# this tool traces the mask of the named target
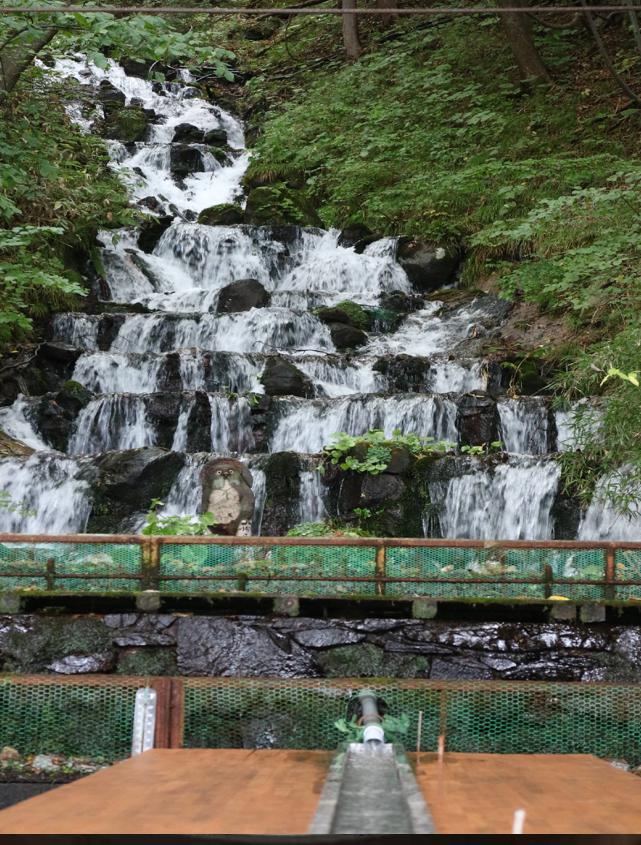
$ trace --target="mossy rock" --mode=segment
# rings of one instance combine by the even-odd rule
[[[245,212],[245,223],[258,226],[275,225],[321,226],[322,222],[318,216],[310,200],[302,189],[293,188],[281,183],[254,188],[250,191],[247,201]]]
[[[222,203],[207,208],[200,212],[197,220],[198,224],[213,226],[231,225],[242,224],[244,217],[244,212],[240,205],[233,203]]]
[[[149,111],[137,106],[132,107],[119,109],[109,112],[104,120],[102,134],[106,138],[126,143],[141,141],[145,138],[150,120]]]
[[[341,646],[320,652],[316,657],[324,676],[329,677],[382,677],[411,678],[426,677],[429,673],[429,660],[425,656],[405,655],[387,652],[371,643]]]
[[[337,323],[345,324],[364,331],[368,331],[372,328],[374,320],[373,315],[357,303],[350,301],[343,301],[334,306],[319,308],[315,312],[319,319],[326,324]]]
[[[177,674],[176,654],[174,649],[163,647],[142,647],[123,650],[119,655],[116,670],[117,674],[133,676],[164,676]]]

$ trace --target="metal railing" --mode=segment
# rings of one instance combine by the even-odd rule
[[[537,541],[503,541],[350,537],[297,538],[291,537],[152,536],[130,535],[42,535],[0,534],[0,591],[40,590],[70,592],[92,591],[92,581],[103,591],[121,591],[158,590],[166,592],[203,591],[249,592],[280,593],[287,584],[286,592],[315,593],[322,582],[324,595],[349,583],[354,593],[363,590],[378,596],[427,594],[448,587],[451,593],[464,588],[496,586],[513,591],[535,587],[537,596],[547,598],[566,586],[596,589],[595,598],[616,599],[622,588],[630,588],[641,597],[641,542]],[[184,564],[184,559],[200,555],[214,560]],[[82,552],[88,549],[91,553],[83,560]]]

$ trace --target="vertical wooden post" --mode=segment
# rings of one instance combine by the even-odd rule
[[[616,587],[615,583],[616,577],[615,557],[616,551],[614,545],[609,545],[605,551],[605,579],[607,583],[604,592],[604,597],[609,600],[613,600],[616,595]]]
[[[377,579],[384,579],[386,575],[386,548],[383,544],[376,546],[375,573]],[[384,595],[386,585],[384,580],[378,580],[376,583],[376,595]]]
[[[169,748],[182,748],[184,741],[184,682],[182,678],[171,678],[171,711],[169,733]]]
[[[544,563],[544,597],[549,598],[553,593],[553,583],[554,575],[552,566],[548,563]]]
[[[56,576],[55,569],[55,561],[52,557],[46,560],[46,587],[47,591],[53,591],[55,588],[55,580]]]

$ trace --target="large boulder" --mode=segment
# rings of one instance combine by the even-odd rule
[[[69,440],[73,430],[75,421],[79,413],[93,399],[93,394],[82,385],[77,382],[71,380],[64,383],[59,391],[42,396],[37,399],[32,407],[33,421],[36,428],[44,440],[57,451],[66,451]]]
[[[81,476],[91,484],[93,496],[92,509],[87,526],[87,533],[117,533],[124,530],[131,530],[132,517],[147,512],[153,499],[165,500],[185,460],[184,455],[157,447],[146,447],[118,452],[109,452],[95,458],[83,468]]]
[[[96,95],[98,102],[101,106],[105,115],[125,107],[126,101],[125,95],[110,82],[106,79],[101,81]]]
[[[277,355],[268,357],[261,379],[267,395],[272,396],[284,396],[289,395],[310,398],[314,396],[314,389],[311,380],[293,364],[281,356]]]
[[[226,131],[221,128],[206,130],[201,129],[189,123],[182,123],[175,127],[173,139],[173,143],[194,144],[219,145],[223,145],[227,144],[228,139]]]
[[[430,292],[451,283],[454,279],[461,260],[460,255],[456,252],[417,240],[402,238],[399,242],[397,253],[397,261],[402,266],[415,289],[420,292]]]
[[[170,168],[172,175],[175,179],[182,179],[194,173],[205,172],[205,166],[202,151],[197,147],[184,144],[172,144],[170,150]]]
[[[457,425],[462,445],[481,446],[498,440],[498,415],[495,401],[489,397],[475,394],[466,394],[461,396],[457,404]]]
[[[291,452],[272,453],[265,463],[263,468],[266,476],[266,495],[261,528],[261,533],[266,536],[281,536],[299,522],[299,503],[301,483],[301,460],[298,454]]]
[[[346,248],[354,248],[355,252],[361,253],[367,244],[372,242],[378,238],[376,237],[367,226],[361,223],[353,223],[347,225],[340,233],[338,241],[338,245]]]
[[[201,474],[201,481],[203,489],[201,508],[201,513],[211,513],[214,519],[208,529],[214,534],[230,536],[250,534],[255,501],[252,485],[252,475],[242,462],[228,458],[210,460],[203,468]]]
[[[269,306],[270,296],[261,283],[254,279],[241,279],[227,285],[220,290],[217,303],[217,313],[231,313],[245,311],[256,308]]]
[[[282,183],[253,188],[248,195],[245,211],[245,223],[258,226],[275,225],[321,226],[322,224],[313,204],[302,189],[294,188]]]
[[[164,215],[159,217],[150,217],[144,220],[139,229],[139,235],[137,243],[139,249],[146,253],[151,254],[162,236],[172,223],[174,218],[170,215]]]
[[[362,330],[343,323],[330,323],[328,325],[333,343],[337,350],[342,351],[356,348],[365,344],[368,342],[368,335]]]
[[[126,108],[107,110],[102,126],[102,136],[108,139],[119,141],[124,144],[138,142],[145,139],[149,123],[154,119],[155,115],[153,111],[137,106],[131,106]]]
[[[315,313],[319,320],[327,324],[341,323],[364,331],[371,330],[374,321],[371,313],[366,310],[359,304],[351,301],[344,301],[332,306],[318,308]]]
[[[203,209],[198,216],[197,221],[200,225],[219,226],[225,226],[241,224],[244,218],[244,211],[241,206],[235,203],[223,203]]]

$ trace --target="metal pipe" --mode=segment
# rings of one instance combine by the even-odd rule
[[[367,688],[359,691],[358,697],[361,708],[361,720],[364,726],[363,743],[368,746],[377,746],[382,745],[385,741],[385,737],[382,725],[382,719],[378,709],[378,701],[376,693],[370,689]]]

